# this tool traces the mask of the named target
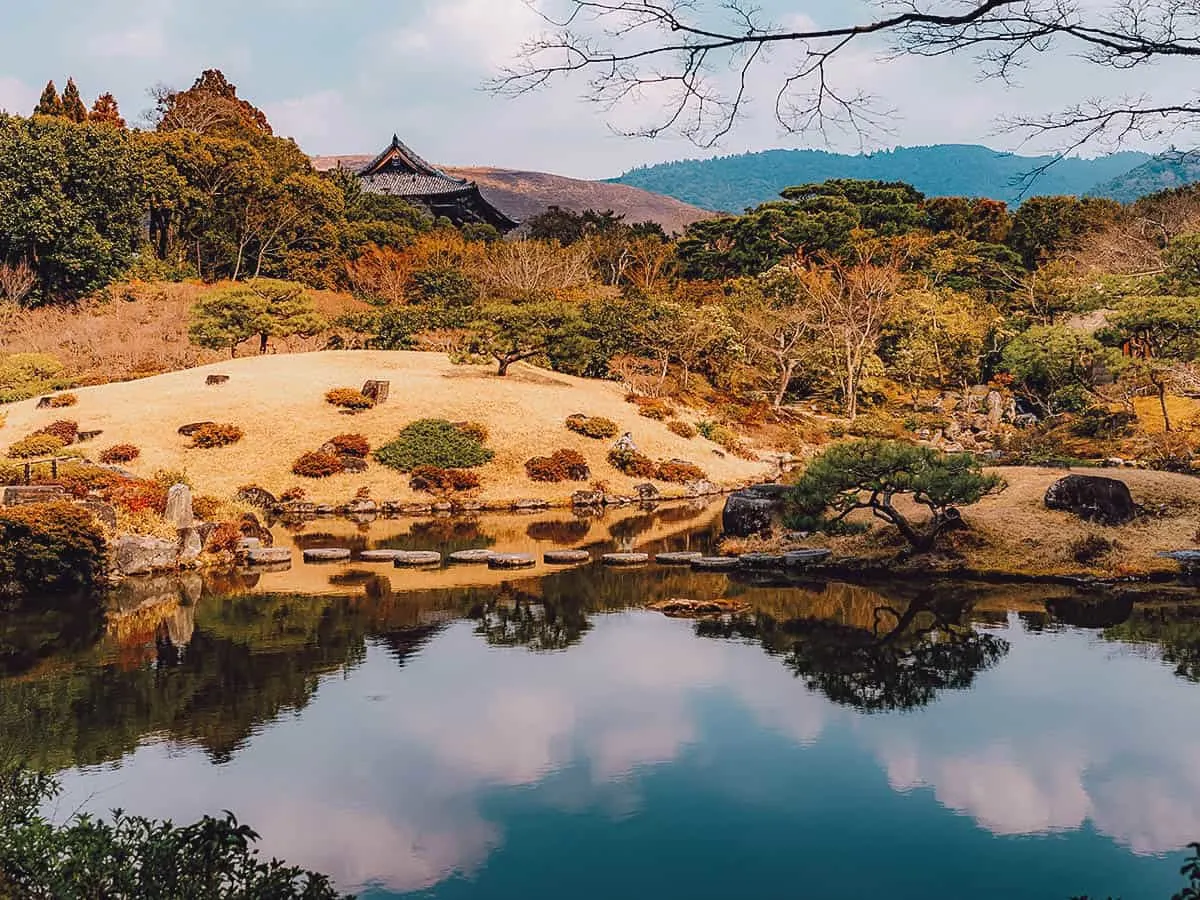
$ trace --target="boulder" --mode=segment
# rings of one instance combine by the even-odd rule
[[[168,523],[179,529],[188,529],[193,527],[194,523],[193,501],[191,489],[187,485],[181,484],[175,484],[168,490],[166,508],[164,517]]]
[[[585,550],[557,550],[555,551],[547,551],[544,555],[544,560],[547,564],[560,565],[566,565],[587,562],[591,560],[591,554]]]
[[[66,500],[67,496],[65,489],[57,485],[24,485],[5,487],[3,491],[3,505],[13,506],[54,502]]]
[[[790,568],[803,568],[809,565],[821,563],[829,559],[832,554],[829,549],[804,549],[789,551],[784,554],[785,565]]]
[[[638,448],[630,432],[626,432],[614,445],[613,449],[619,451],[637,452]]]
[[[986,398],[987,414],[987,418],[989,425],[993,428],[1000,425],[1003,420],[1005,412],[1005,406],[1003,397],[999,391],[993,390],[988,393]]]
[[[97,521],[108,528],[115,530],[117,526],[117,513],[115,507],[108,503],[97,499],[86,499],[76,502],[76,505],[91,512]]]
[[[356,474],[360,474],[367,471],[369,467],[368,461],[360,457],[347,454],[342,454],[338,456],[345,473]]]
[[[635,566],[644,564],[648,562],[650,558],[649,554],[634,552],[626,553],[610,553],[606,554],[602,557],[602,561],[605,565],[612,566]]]
[[[178,563],[184,565],[189,565],[196,562],[203,551],[203,541],[197,528],[192,527],[178,529]]]
[[[650,483],[637,484],[634,489],[639,499],[643,502],[654,502],[661,499],[661,494],[658,488],[654,485]]]
[[[206,385],[209,386],[223,385],[229,382],[231,376],[220,374],[211,374],[206,377]]]
[[[710,481],[703,480],[688,483],[685,487],[685,496],[689,498],[707,497],[716,495],[721,492],[719,487]]]
[[[790,487],[778,484],[765,484],[737,491],[727,499],[722,518],[723,531],[728,537],[750,537],[758,535],[770,535],[775,517],[781,509]]]
[[[249,485],[239,489],[235,496],[237,501],[253,506],[264,511],[273,509],[280,502],[272,493],[263,488],[253,485]]]
[[[1116,479],[1097,476],[1073,474],[1060,479],[1050,486],[1045,495],[1044,500],[1046,508],[1071,512],[1083,520],[1105,525],[1121,525],[1129,522],[1136,516],[1136,507],[1126,483]]]
[[[172,570],[177,567],[179,554],[177,542],[149,536],[126,535],[117,539],[112,550],[112,562],[117,573],[128,576],[145,575]]]
[[[395,555],[393,563],[395,568],[414,568],[440,565],[442,560],[441,552],[431,551],[405,551]]]
[[[244,513],[239,523],[239,529],[244,537],[257,539],[262,547],[272,547],[274,542],[272,532],[261,523],[253,513]]]
[[[536,559],[530,554],[494,554],[487,560],[488,567],[494,569],[516,569],[531,568],[536,565]]]

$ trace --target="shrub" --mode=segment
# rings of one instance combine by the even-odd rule
[[[331,438],[329,442],[335,449],[338,454],[365,459],[370,453],[370,445],[368,439],[360,434],[342,434]]]
[[[14,353],[0,356],[0,403],[13,402],[30,398],[66,386],[59,381],[64,368],[63,364],[52,355],[39,353]]]
[[[424,466],[446,469],[474,468],[490,462],[494,456],[493,452],[446,420],[426,419],[416,421],[405,427],[395,440],[376,451],[375,457],[382,464],[402,472],[410,472]]]
[[[590,469],[585,457],[577,451],[562,448],[549,457],[535,457],[526,462],[525,467],[528,477],[534,481],[556,483],[566,481],[586,482],[590,477]]]
[[[230,522],[225,522],[218,525],[209,536],[205,549],[208,553],[217,553],[224,552],[231,553],[236,551],[243,536],[238,525]]]
[[[689,423],[677,419],[668,422],[667,427],[673,433],[685,439],[691,439],[697,436],[698,430],[694,426]]]
[[[413,490],[441,496],[478,489],[481,483],[478,474],[461,469],[432,466],[420,466],[411,471],[410,486]]]
[[[625,398],[630,402],[638,406],[639,415],[657,421],[665,421],[674,415],[674,408],[663,399],[634,396]]]
[[[307,497],[307,490],[301,486],[295,486],[282,492],[278,498],[281,503],[296,503],[303,502]]]
[[[1110,540],[1097,534],[1090,534],[1083,538],[1077,539],[1068,546],[1068,553],[1075,562],[1082,565],[1087,565],[1097,561],[1114,550],[1116,545]]]
[[[478,422],[462,422],[460,423],[455,423],[455,427],[464,435],[475,440],[481,444],[486,443],[490,436],[490,431],[486,426]]]
[[[7,463],[0,461],[0,485],[10,485],[22,483],[24,479],[24,465],[12,463]]]
[[[709,421],[699,422],[697,428],[701,435],[736,456],[748,459],[754,459],[753,454],[737,433],[731,428],[725,425]]]
[[[30,459],[54,455],[65,447],[65,443],[57,436],[46,434],[32,434],[8,447],[7,456],[12,459]]]
[[[566,420],[566,427],[570,430],[589,438],[600,440],[616,437],[620,431],[617,424],[609,419],[601,417],[590,417],[578,414],[570,417]]]
[[[354,388],[336,388],[328,391],[325,395],[326,402],[337,407],[353,411],[359,411],[374,408],[375,401]]]
[[[291,472],[297,476],[316,479],[329,477],[344,472],[344,466],[341,460],[335,455],[318,451],[305,454],[295,461]]]
[[[660,481],[683,484],[704,480],[708,477],[704,470],[694,464],[680,460],[670,460],[658,464],[655,478]]]
[[[0,595],[20,597],[45,591],[63,592],[90,591],[99,587],[106,571],[106,542],[93,516],[85,510],[67,503],[53,503],[7,508],[0,512]]]
[[[50,397],[48,401],[48,406],[55,409],[72,407],[76,405],[78,401],[77,395],[70,393],[62,393]]]
[[[240,427],[234,425],[214,423],[203,425],[191,435],[191,448],[210,449],[225,447],[236,443],[244,437],[244,433]]]
[[[872,414],[865,414],[859,416],[846,427],[846,433],[855,437],[885,439],[893,439],[901,437],[904,432],[903,423],[882,415]]]
[[[648,457],[635,450],[618,448],[613,448],[608,455],[608,460],[613,467],[627,476],[635,478],[655,478],[659,467]]]
[[[65,446],[71,445],[78,439],[79,427],[77,422],[66,420],[60,420],[40,429],[33,433],[38,434],[52,435],[59,438]]]
[[[212,522],[218,519],[221,511],[226,506],[225,501],[209,495],[200,495],[193,498],[193,512],[195,517],[201,521]]]
[[[154,481],[136,480],[120,480],[106,492],[106,497],[111,504],[132,515],[148,512],[162,515],[166,509],[169,486]]]
[[[100,462],[108,464],[119,464],[131,462],[140,456],[140,449],[134,445],[130,444],[119,444],[110,447],[101,452],[99,456]]]

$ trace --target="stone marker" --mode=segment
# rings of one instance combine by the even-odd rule
[[[605,565],[612,566],[635,566],[644,564],[648,562],[650,558],[649,554],[643,553],[630,552],[628,553],[612,553],[606,554],[602,557],[602,561]]]
[[[451,553],[447,558],[450,563],[459,564],[486,564],[495,555],[494,551],[487,549],[472,549]]]
[[[388,398],[390,389],[390,381],[368,380],[364,385],[361,393],[374,401],[376,405],[380,405],[386,402]]]
[[[655,560],[658,563],[664,565],[690,565],[694,560],[702,558],[704,554],[700,552],[692,551],[684,552],[665,552],[656,555]]]
[[[349,560],[351,557],[351,550],[344,548],[312,548],[303,551],[303,557],[306,562],[328,562]]]
[[[66,490],[57,485],[6,486],[3,490],[3,504],[11,506],[52,502],[67,499]]]
[[[544,560],[547,564],[560,565],[573,564],[591,561],[591,555],[588,551],[582,550],[556,550],[554,551],[547,551],[544,555]]]
[[[194,517],[192,493],[189,487],[183,484],[175,484],[168,490],[166,508],[164,517],[168,523],[179,529],[191,528],[194,524]]]
[[[704,571],[728,571],[736,569],[740,566],[740,559],[736,557],[703,557],[692,561],[692,569]]]
[[[393,563],[397,557],[405,551],[386,550],[374,550],[362,551],[357,558],[362,562],[378,562]]]
[[[530,568],[536,566],[536,559],[530,554],[493,554],[488,560],[488,567],[494,569],[517,569]]]
[[[435,551],[401,551],[394,558],[394,567],[399,568],[405,568],[424,567],[440,565],[442,560],[442,555]]]

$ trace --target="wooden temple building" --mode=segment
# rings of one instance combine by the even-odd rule
[[[427,209],[434,217],[446,217],[457,226],[474,223],[493,225],[501,234],[515,229],[519,224],[486,200],[475,182],[453,177],[429,164],[416,154],[394,135],[390,145],[358,173],[366,192],[396,196]]]

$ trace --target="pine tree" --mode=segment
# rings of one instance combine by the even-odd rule
[[[34,110],[34,115],[57,116],[63,115],[63,105],[54,82],[50,80],[43,91],[38,103]]]
[[[62,110],[61,115],[76,123],[81,123],[86,121],[88,117],[87,111],[73,78],[69,78],[62,96]]]
[[[126,121],[121,117],[117,101],[111,93],[104,93],[97,98],[88,117],[89,121],[97,123],[108,124],[120,129],[125,129]]]

